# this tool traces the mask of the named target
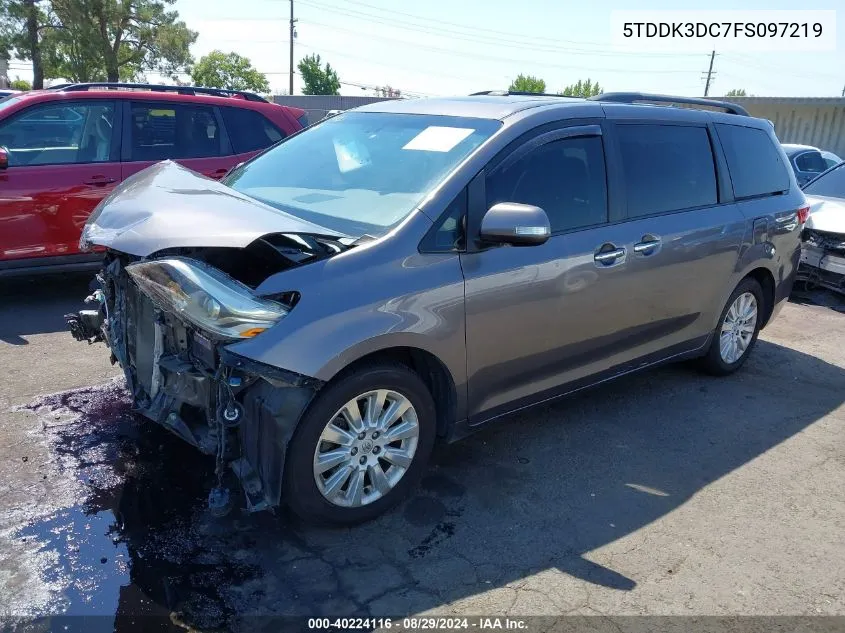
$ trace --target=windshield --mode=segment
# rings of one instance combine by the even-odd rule
[[[824,196],[841,198],[845,198],[845,162],[832,168],[819,176],[804,187],[803,191],[808,194],[818,196]]]
[[[234,189],[310,221],[347,235],[382,234],[400,222],[469,155],[500,128],[501,122],[492,120],[441,116],[361,112],[348,112],[330,118],[272,148],[252,161],[236,169],[226,178],[225,183]]]

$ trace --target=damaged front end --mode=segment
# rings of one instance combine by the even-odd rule
[[[281,320],[295,307],[300,295],[293,291],[274,296],[258,296],[253,290],[270,275],[344,252],[352,239],[302,221],[166,161],[124,182],[94,211],[83,233],[82,246],[96,244],[107,248],[104,267],[98,276],[101,288],[86,299],[92,308],[66,316],[71,333],[78,341],[105,342],[111,351],[111,360],[122,368],[137,411],[216,459],[218,483],[209,496],[210,509],[223,513],[229,506],[228,491],[222,483],[230,471],[241,481],[250,512],[280,504],[286,447],[301,416],[322,385],[321,381],[242,357],[226,349],[230,344],[258,336]]]
[[[809,286],[817,286],[826,288],[840,293],[845,294],[845,234],[830,233],[813,229],[805,229],[802,239],[802,250],[797,279],[802,280]]]
[[[822,287],[845,295],[845,203],[842,199],[827,197],[809,197],[811,212],[802,232],[802,245],[801,258],[796,280],[803,281],[808,288]]]
[[[197,260],[174,258],[136,262],[125,256],[113,254],[99,277],[103,287],[88,299],[99,304],[97,309],[67,316],[73,336],[82,340],[106,342],[112,353],[112,361],[121,365],[137,411],[216,459],[219,484],[208,497],[211,510],[223,512],[228,506],[228,492],[222,484],[227,469],[234,473],[242,484],[250,512],[280,504],[286,446],[300,417],[320,386],[320,381],[241,357],[225,349],[237,337],[255,336],[275,318],[282,318],[296,298],[293,294],[273,302],[254,299],[256,304],[268,303],[274,308],[243,316],[224,315],[233,308],[218,297],[223,289],[212,285],[226,276]],[[200,327],[201,311],[222,325]],[[189,285],[191,274],[202,287]]]

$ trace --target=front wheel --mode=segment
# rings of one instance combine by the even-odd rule
[[[417,374],[401,364],[382,364],[355,371],[324,388],[302,419],[289,445],[285,478],[286,501],[293,511],[305,520],[344,525],[355,524],[375,518],[403,499],[421,478],[433,447],[436,423],[433,399],[426,386]]]
[[[729,298],[720,318],[707,353],[702,359],[702,366],[705,371],[714,375],[722,376],[730,374],[739,369],[746,360],[757,340],[763,321],[765,302],[760,284],[752,278],[746,278],[737,287]]]

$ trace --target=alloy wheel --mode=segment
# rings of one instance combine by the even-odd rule
[[[349,401],[334,414],[322,431],[314,453],[313,472],[318,489],[325,499],[336,506],[357,507],[369,504],[388,494],[403,477],[412,463],[419,439],[420,429],[416,411],[408,398],[396,391],[381,389],[363,393]]]
[[[750,292],[744,292],[736,297],[725,315],[720,332],[720,354],[723,361],[728,364],[732,364],[738,361],[745,353],[754,337],[758,316],[758,304],[755,295]]]

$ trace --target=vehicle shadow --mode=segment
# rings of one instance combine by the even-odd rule
[[[88,556],[112,560],[115,547],[125,548],[124,575],[87,578],[87,589],[108,582],[123,585],[117,598],[97,602],[116,616],[115,631],[135,631],[139,615],[169,613],[169,619],[200,628],[222,626],[239,630],[283,630],[278,616],[400,616],[444,605],[554,568],[581,582],[629,592],[640,580],[589,560],[592,551],[633,533],[682,505],[705,486],[724,477],[809,426],[842,404],[845,369],[778,344],[761,341],[741,373],[726,379],[704,377],[683,364],[637,375],[506,419],[457,444],[437,447],[430,472],[415,497],[377,521],[350,529],[305,527],[286,513],[247,515],[237,511],[222,519],[209,516],[204,502],[214,477],[210,461],[154,425],[138,421],[115,394],[99,399],[88,393],[38,405],[69,408],[81,414],[77,423],[52,432],[53,451],[86,465],[84,511],[66,521],[90,521],[91,516],[113,515],[112,525],[98,547],[96,530],[89,530]],[[16,536],[40,543],[43,552],[55,550],[59,576],[95,566],[70,561],[57,534],[75,533],[76,525],[56,525],[56,518],[29,526]],[[108,476],[92,476],[91,463],[110,471]],[[102,412],[97,401],[110,403]],[[84,604],[66,594],[72,604]]]
[[[0,279],[0,341],[14,345],[26,345],[27,341],[24,337],[28,335],[62,331],[68,329],[62,315],[85,308],[84,299],[90,293],[89,288],[94,276],[91,272],[47,275],[29,278]]]
[[[825,307],[841,313],[845,313],[845,294],[835,292],[826,288],[814,287],[810,284],[804,284],[799,282],[790,297],[790,302],[801,305],[811,305]]]

